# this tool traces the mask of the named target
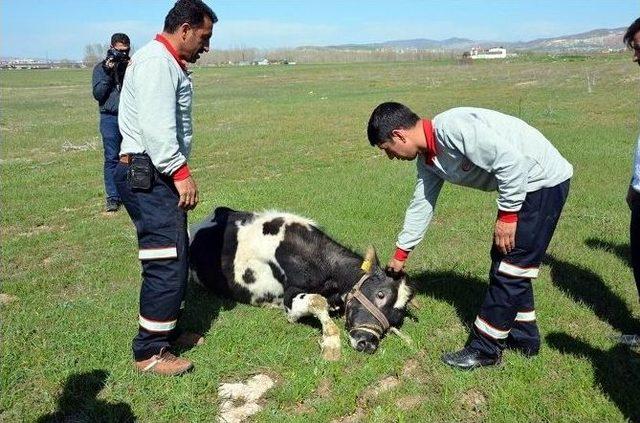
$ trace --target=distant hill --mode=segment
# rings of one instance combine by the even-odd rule
[[[324,47],[328,49],[345,50],[412,49],[442,51],[459,51],[468,50],[472,47],[479,47],[486,48],[498,46],[502,46],[510,50],[550,52],[591,52],[623,49],[622,37],[627,29],[623,27],[612,29],[597,29],[577,34],[519,42],[507,42],[496,40],[474,40],[463,38],[450,38],[443,40],[421,39],[397,40],[378,43],[333,45]]]

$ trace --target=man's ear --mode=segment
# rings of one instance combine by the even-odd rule
[[[182,24],[181,24],[179,28],[179,31],[182,38],[184,40],[186,39],[188,35],[190,30],[192,29],[190,24],[186,22]]]
[[[400,128],[392,130],[391,135],[392,142],[393,141],[395,141],[394,138],[404,143],[406,140],[405,133],[404,129]]]

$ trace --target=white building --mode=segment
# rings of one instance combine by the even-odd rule
[[[476,48],[472,48],[469,53],[469,57],[472,59],[501,59],[507,57],[507,53],[506,49],[501,47],[491,48],[487,50]]]

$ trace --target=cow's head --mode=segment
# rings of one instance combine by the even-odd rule
[[[378,347],[380,340],[390,327],[397,327],[401,325],[406,312],[406,307],[413,295],[413,289],[408,283],[404,273],[400,274],[386,271],[380,267],[374,248],[369,246],[363,265],[364,275],[348,295],[345,311],[346,321],[346,328],[349,334],[351,345],[358,351],[369,353],[374,353]]]

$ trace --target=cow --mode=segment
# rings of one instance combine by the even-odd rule
[[[251,212],[236,211],[225,207],[219,207],[201,223],[193,226],[190,231],[190,278],[218,295],[243,303],[261,306],[273,306],[284,309],[290,322],[298,321],[302,316],[315,316],[322,325],[323,340],[321,344],[323,357],[329,361],[340,358],[340,340],[338,328],[330,317],[331,310],[345,314],[345,325],[352,347],[361,352],[374,353],[387,330],[402,325],[406,307],[414,292],[404,274],[387,273],[380,266],[373,247],[369,248],[364,258],[335,241],[323,232],[313,220],[279,211]]]

